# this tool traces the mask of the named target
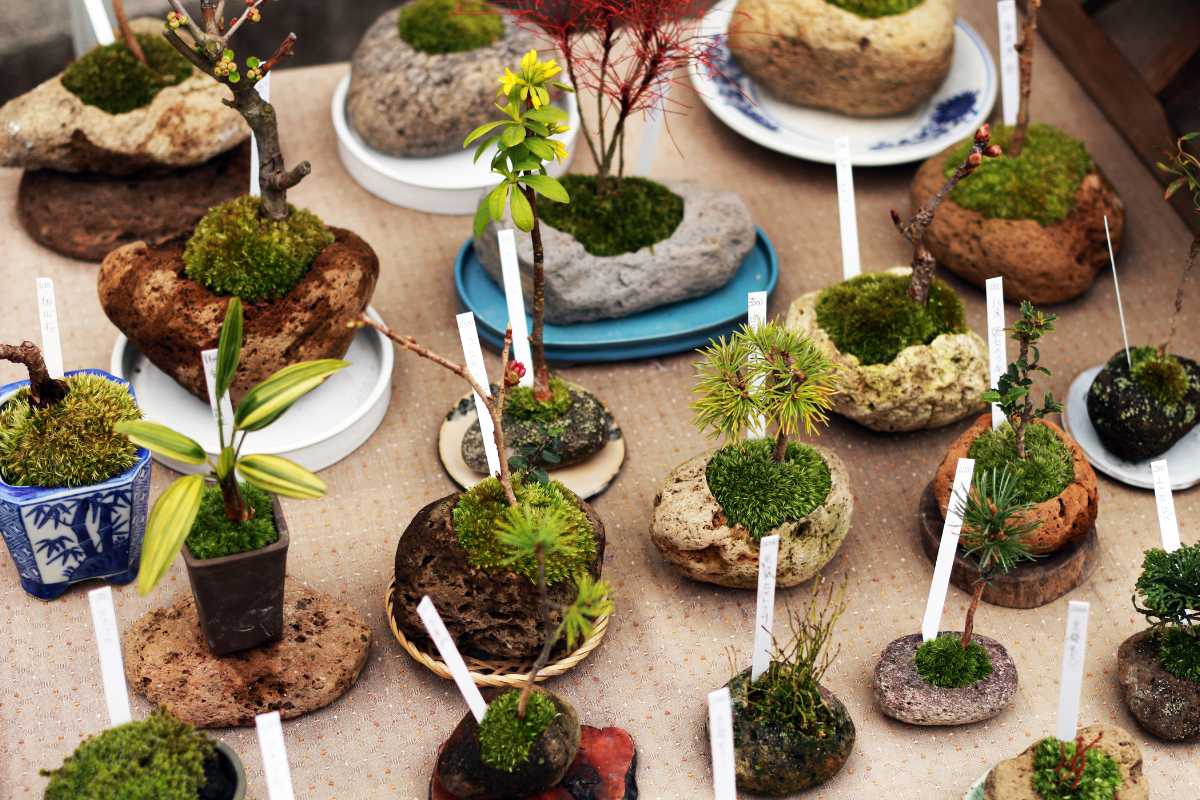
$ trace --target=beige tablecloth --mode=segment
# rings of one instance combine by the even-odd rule
[[[1158,542],[1153,494],[1101,479],[1101,566],[1086,584],[1044,608],[1022,611],[983,606],[976,629],[1005,642],[1021,670],[1021,687],[1011,708],[989,723],[956,729],[918,729],[885,719],[873,706],[869,681],[878,656],[888,641],[918,630],[932,568],[915,539],[917,499],[959,426],[932,432],[887,437],[836,419],[822,437],[849,465],[857,505],[852,532],[825,575],[849,575],[849,605],[835,637],[841,651],[825,682],[844,699],[858,725],[858,743],[844,771],[813,795],[836,800],[954,798],[993,764],[1053,731],[1066,600],[1090,600],[1092,613],[1081,723],[1110,722],[1139,731],[1121,703],[1115,677],[1117,645],[1145,624],[1129,603],[1143,549]],[[589,724],[625,726],[638,740],[642,796],[650,800],[709,797],[711,782],[704,723],[706,693],[731,677],[730,651],[740,666],[749,662],[754,595],[690,583],[665,566],[647,537],[647,523],[656,487],[672,467],[707,447],[688,415],[693,358],[686,356],[567,370],[571,378],[599,392],[620,420],[629,448],[621,477],[595,503],[610,532],[605,571],[616,593],[617,615],[601,650],[554,686],[577,704]],[[420,506],[453,490],[434,453],[438,423],[465,388],[445,372],[407,355],[397,355],[391,409],[378,432],[352,456],[323,473],[331,491],[322,502],[286,502],[292,533],[290,574],[355,605],[376,634],[372,656],[357,686],[334,706],[284,725],[298,798],[423,798],[435,749],[466,709],[454,688],[414,665],[389,634],[382,604],[398,535]],[[470,226],[466,218],[431,216],[394,208],[361,190],[341,169],[329,116],[330,97],[345,65],[280,72],[274,90],[288,159],[310,158],[315,170],[290,198],[361,234],[382,257],[382,274],[373,304],[386,319],[448,355],[458,354],[452,264]],[[0,572],[0,798],[40,797],[44,783],[37,770],[58,765],[83,736],[102,730],[107,721],[86,594],[78,589],[48,605],[25,595],[6,556]],[[654,176],[692,178],[740,192],[778,250],[781,274],[770,312],[783,313],[791,299],[841,278],[833,169],[780,156],[747,142],[715,120],[686,89],[679,91],[691,110],[670,119],[670,136],[661,138]],[[1047,48],[1039,46],[1032,114],[1082,137],[1127,202],[1130,235],[1120,261],[1130,336],[1139,343],[1161,338],[1189,237],[1147,172]],[[68,367],[107,366],[116,332],[97,306],[93,265],[68,261],[36,246],[20,230],[14,208],[18,172],[1,171],[0,342],[37,336],[32,277],[44,274],[56,279]],[[1060,330],[1043,348],[1056,397],[1082,369],[1101,363],[1121,345],[1112,281],[1105,274],[1084,299],[1058,307]],[[888,219],[889,208],[906,209],[911,166],[856,171],[862,261],[868,270],[907,262],[910,254]],[[1155,797],[1195,798],[1200,772],[1196,746],[1166,745],[1138,733]],[[182,564],[176,563],[159,589],[143,600],[131,586],[116,592],[118,618],[124,625],[188,587]],[[251,797],[266,798],[258,748],[252,730],[218,733],[241,753],[250,773]],[[996,40],[994,3],[970,0],[962,12],[989,43]],[[1200,491],[1176,497],[1184,542],[1196,541]],[[959,284],[977,331],[984,323],[982,292]],[[945,613],[947,627],[959,626],[968,597],[952,588]],[[1198,327],[1184,324],[1177,350],[1200,354]],[[0,382],[21,376],[11,365],[0,365]],[[802,600],[801,589],[784,593],[782,600]],[[155,491],[170,477],[157,469]],[[138,699],[135,716],[149,711]]]

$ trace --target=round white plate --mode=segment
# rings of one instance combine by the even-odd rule
[[[362,328],[357,333],[345,357],[352,365],[328,378],[324,384],[302,398],[270,427],[248,434],[242,454],[273,454],[289,458],[315,472],[338,462],[365,442],[381,423],[390,401],[394,353],[389,341],[373,329]],[[110,372],[131,382],[145,419],[162,423],[196,440],[214,459],[219,449],[216,425],[209,404],[194,396],[149,361],[124,335],[119,335],[112,356]],[[154,455],[155,460],[178,472],[192,473],[207,472],[207,465],[186,465]],[[372,308],[366,312],[373,318],[380,319]]]
[[[1062,416],[1066,429],[1082,448],[1089,462],[1098,470],[1115,479],[1132,486],[1149,489],[1154,489],[1150,460],[1139,462],[1128,462],[1109,452],[1104,446],[1090,421],[1086,400],[1090,386],[1102,367],[1098,366],[1083,371],[1071,382]],[[1187,489],[1200,483],[1200,426],[1185,436],[1164,454],[1151,460],[1167,459],[1173,491]]]
[[[713,114],[734,131],[763,146],[805,160],[834,164],[834,140],[841,136],[849,136],[852,162],[856,166],[881,166],[924,160],[970,135],[988,118],[997,95],[997,71],[986,44],[968,24],[960,19],[956,23],[953,62],[947,79],[930,100],[907,115],[878,118],[859,118],[783,103],[755,84],[732,59],[725,35],[738,0],[722,0],[705,15],[700,33],[713,39],[712,64],[706,65],[693,61],[689,68],[694,88]]]
[[[489,168],[489,158],[481,157],[478,162],[473,162],[474,146],[443,156],[401,158],[386,155],[368,146],[350,126],[345,108],[351,78],[348,73],[334,91],[331,109],[341,160],[349,175],[367,191],[394,205],[431,213],[453,215],[474,214],[482,196],[499,182]],[[571,155],[580,124],[576,102],[567,102],[569,131],[558,137]],[[548,174],[556,177],[566,172],[570,157],[564,162],[555,161],[547,165]]]
[[[608,441],[600,451],[585,461],[571,466],[547,471],[551,478],[561,483],[581,498],[588,499],[601,493],[608,487],[619,472],[625,458],[625,443],[619,427],[610,415]],[[439,431],[438,444],[439,456],[448,474],[462,489],[469,489],[487,477],[472,469],[464,460],[461,453],[462,441],[467,431],[478,419],[472,393],[462,398],[446,417]]]
[[[984,785],[989,773],[985,773],[985,775],[978,779],[964,797],[964,800],[983,800],[984,796]]]

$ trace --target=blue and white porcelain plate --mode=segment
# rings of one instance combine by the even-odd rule
[[[822,163],[834,163],[834,140],[840,136],[849,136],[854,166],[883,166],[924,160],[973,133],[988,117],[995,102],[998,85],[997,70],[985,42],[971,27],[961,19],[956,24],[953,64],[946,80],[930,100],[910,114],[883,118],[860,118],[788,104],[774,98],[745,74],[731,56],[725,37],[737,0],[721,0],[703,19],[700,34],[711,37],[715,49],[711,65],[692,63],[689,70],[694,88],[712,113],[734,131],[763,146],[794,157]]]

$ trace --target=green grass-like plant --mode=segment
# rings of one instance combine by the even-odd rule
[[[1026,431],[1027,458],[1021,459],[1017,454],[1013,429],[1006,423],[997,429],[984,431],[969,447],[968,456],[976,461],[975,472],[987,472],[1007,467],[1016,482],[1017,499],[1022,503],[1036,504],[1057,496],[1071,484],[1075,477],[1071,452],[1054,431],[1044,424],[1031,424]]]
[[[538,211],[543,221],[552,227],[574,237],[588,253],[598,256],[612,256],[636,251],[663,241],[671,236],[683,219],[685,201],[666,187],[646,178],[630,177],[622,179],[617,190],[598,194],[596,176],[569,174],[559,180],[572,199],[569,204],[551,203],[540,204]]]
[[[1171,406],[1183,400],[1186,395],[1189,384],[1189,377],[1183,365],[1175,356],[1150,346],[1134,347],[1130,352],[1130,359],[1132,363],[1132,377],[1139,387],[1163,406]]]
[[[480,752],[484,763],[496,769],[511,773],[528,758],[532,746],[558,715],[558,711],[553,701],[542,692],[529,692],[524,719],[518,713],[521,691],[513,688],[490,702],[479,730]]]
[[[925,0],[825,0],[830,4],[844,9],[861,17],[876,18],[901,14],[906,12],[920,5]]]
[[[63,86],[87,105],[95,106],[110,114],[122,114],[148,105],[163,88],[181,83],[192,74],[192,66],[160,36],[137,34],[136,38],[147,60],[146,65],[139,61],[122,41],[94,48],[67,68],[61,78]]]
[[[214,207],[198,223],[184,250],[183,257],[187,275],[218,295],[239,297],[245,302],[275,300],[289,293],[307,272],[320,252],[334,241],[334,236],[319,217],[311,212],[289,206],[289,216],[282,221],[269,220],[261,215],[262,200],[246,195]]]
[[[970,686],[988,677],[992,671],[992,664],[989,654],[979,643],[972,641],[966,648],[962,646],[958,635],[950,634],[939,636],[921,644],[915,654],[916,669],[921,679],[928,684],[942,688],[961,688]]]
[[[481,0],[413,0],[401,8],[398,18],[399,36],[409,45],[420,52],[430,54],[447,54],[478,49],[492,44],[504,35],[504,23],[497,8]]]
[[[507,391],[504,413],[505,417],[520,421],[535,421],[545,423],[552,423],[562,418],[570,408],[572,400],[567,383],[559,377],[551,377],[549,383],[551,398],[545,401],[538,401],[533,387],[514,386]]]
[[[204,764],[215,756],[215,747],[212,741],[192,727],[162,711],[156,711],[144,720],[126,723],[84,740],[58,769],[41,772],[50,779],[43,800],[89,800],[93,798],[112,798],[119,800],[197,800],[205,783]]]
[[[1073,742],[1063,742],[1051,736],[1039,742],[1034,751],[1034,772],[1031,779],[1033,787],[1043,800],[1115,800],[1123,783],[1119,765],[1111,756],[1094,746],[1098,739],[1087,745],[1080,738]]]
[[[196,520],[186,540],[189,549],[194,557],[201,559],[211,559],[256,550],[274,543],[279,537],[274,518],[272,495],[246,483],[241,489],[244,500],[253,510],[253,517],[243,522],[231,521],[225,513],[224,502],[221,490],[218,485],[210,485],[205,488]]]
[[[730,526],[742,525],[756,542],[780,525],[801,520],[826,501],[831,487],[831,476],[828,466],[817,451],[805,445],[790,442],[785,460],[778,462],[773,459],[773,443],[767,439],[757,439],[727,446],[717,451],[710,460],[706,469],[706,478],[710,490],[724,512]]]
[[[924,305],[913,302],[909,295],[910,277],[889,273],[868,273],[828,287],[820,293],[816,306],[817,323],[830,337],[839,351],[856,356],[862,365],[889,364],[906,347],[931,343],[939,335],[963,333],[967,330],[962,302],[945,282],[935,278],[931,284],[928,300]]]
[[[67,377],[69,390],[62,402],[39,408],[31,405],[29,389],[22,389],[0,408],[0,478],[10,485],[72,488],[100,483],[129,470],[137,461],[137,447],[112,429],[118,422],[140,419],[141,413],[126,387],[98,375],[84,373]]]

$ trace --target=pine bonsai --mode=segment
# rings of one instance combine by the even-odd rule
[[[1151,623],[1157,639],[1159,661],[1168,672],[1186,680],[1200,682],[1200,576],[1200,544],[1182,547],[1171,553],[1156,548],[1145,552],[1142,570],[1136,584],[1135,609]]]

